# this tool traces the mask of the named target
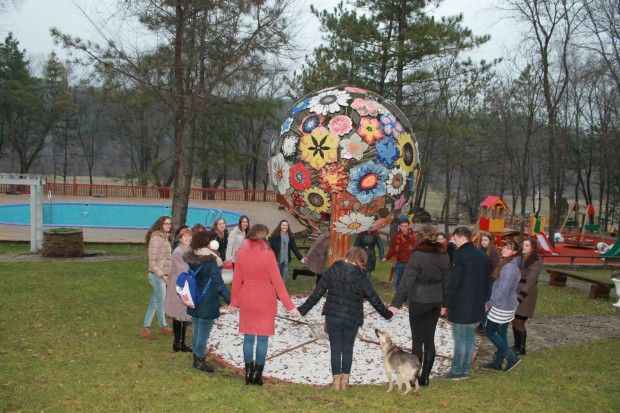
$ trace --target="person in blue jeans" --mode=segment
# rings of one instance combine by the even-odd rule
[[[491,272],[491,262],[486,253],[475,246],[471,240],[472,234],[470,229],[466,227],[457,227],[453,234],[453,238],[457,248],[453,256],[451,275],[452,292],[449,308],[448,319],[451,323],[454,342],[454,353],[450,372],[442,378],[456,380],[469,378],[470,368],[475,348],[475,333],[476,327],[485,317],[485,304]]]
[[[190,250],[184,254],[183,258],[192,270],[198,270],[196,277],[197,290],[202,292],[205,286],[209,285],[201,302],[194,308],[188,308],[187,313],[192,317],[193,327],[192,347],[194,356],[193,368],[206,372],[213,372],[214,368],[205,361],[206,347],[214,321],[220,316],[220,309],[219,296],[223,297],[226,303],[230,303],[231,295],[222,278],[221,273],[222,262],[216,249],[209,249],[210,242],[215,239],[216,234],[212,232],[198,232],[193,236],[190,246]]]
[[[384,263],[394,257],[395,261],[393,269],[393,282],[396,289],[398,289],[402,276],[409,261],[412,252],[416,244],[416,238],[415,234],[411,228],[409,220],[405,217],[400,219],[399,229],[398,233],[393,237],[389,251],[382,261]]]
[[[499,274],[493,285],[491,296],[485,306],[488,312],[485,334],[497,349],[492,361],[482,367],[498,370],[502,370],[503,360],[507,360],[506,366],[503,370],[507,372],[513,369],[521,360],[516,355],[508,343],[507,332],[508,325],[514,318],[518,304],[516,288],[521,278],[520,264],[521,260],[521,252],[518,244],[512,240],[508,240],[502,250],[502,259]]]
[[[343,260],[337,261],[326,270],[315,289],[305,302],[298,309],[302,316],[307,314],[318,301],[328,292],[322,314],[326,316],[327,329],[330,343],[330,356],[333,379],[333,389],[337,391],[345,391],[348,387],[353,358],[353,349],[357,331],[364,321],[363,304],[365,298],[385,319],[390,319],[397,310],[391,311],[385,306],[372,286],[370,279],[365,272],[367,260],[366,252],[358,247],[353,247],[347,251]]]
[[[296,244],[294,235],[290,228],[288,221],[282,220],[270,235],[268,242],[275,255],[283,282],[286,283],[286,280],[290,262],[294,253],[300,262],[303,258]]]

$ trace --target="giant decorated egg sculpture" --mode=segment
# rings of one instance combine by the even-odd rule
[[[341,256],[348,245],[350,235],[383,227],[395,217],[408,213],[419,175],[419,161],[417,145],[410,123],[394,104],[375,93],[352,86],[338,86],[313,93],[298,102],[290,109],[278,135],[274,136],[270,145],[269,174],[273,189],[284,197],[291,213],[305,226],[314,230],[323,213],[331,215],[332,244],[339,239]]]

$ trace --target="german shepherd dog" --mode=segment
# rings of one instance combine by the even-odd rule
[[[397,377],[397,385],[399,392],[403,383],[406,387],[406,391],[402,394],[407,394],[411,392],[413,384],[415,387],[415,393],[417,393],[419,387],[418,382],[418,378],[421,368],[418,358],[412,354],[407,352],[395,345],[388,334],[378,329],[374,329],[379,340],[381,349],[383,353],[383,360],[388,379],[389,387],[387,392],[391,391],[393,387],[393,382],[392,373],[396,373]]]

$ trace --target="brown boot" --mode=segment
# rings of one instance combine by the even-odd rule
[[[170,336],[174,335],[173,330],[166,326],[167,327],[160,328],[160,334],[162,335],[166,335]]]
[[[342,374],[338,374],[340,375],[333,375],[333,390],[336,391],[340,391],[341,389],[341,384]]]
[[[145,327],[144,326],[140,333],[140,337],[144,338],[148,340],[155,340],[155,337],[151,334],[150,329],[151,328]]]
[[[342,374],[340,388],[341,391],[345,391],[347,390],[349,386],[349,382],[350,374]]]

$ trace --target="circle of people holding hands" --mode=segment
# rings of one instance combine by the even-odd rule
[[[149,264],[148,277],[152,291],[140,336],[148,340],[155,340],[150,327],[156,313],[161,334],[173,336],[173,352],[193,352],[193,369],[212,373],[214,369],[206,360],[207,341],[215,321],[220,315],[220,296],[226,302],[230,313],[239,312],[239,331],[243,336],[243,352],[246,384],[262,385],[269,338],[274,335],[278,299],[292,317],[304,316],[325,296],[322,313],[325,317],[325,330],[329,337],[332,384],[334,390],[340,391],[348,388],[352,365],[355,338],[364,321],[363,304],[366,299],[383,318],[390,320],[407,301],[412,340],[411,355],[394,346],[386,333],[377,330],[391,391],[393,372],[397,374],[397,385],[405,384],[408,392],[412,385],[428,386],[435,358],[435,330],[440,316],[447,317],[452,329],[454,350],[450,371],[441,378],[449,380],[468,379],[474,355],[476,332],[485,334],[497,349],[491,361],[482,367],[493,370],[508,372],[521,362],[519,356],[526,354],[526,320],[534,315],[537,297],[537,283],[540,270],[536,239],[526,239],[522,245],[507,239],[499,254],[489,233],[480,233],[478,248],[472,241],[472,231],[466,227],[457,227],[450,242],[431,225],[423,224],[414,233],[407,218],[401,219],[397,233],[391,237],[390,248],[385,255],[377,227],[358,235],[353,246],[342,258],[328,267],[329,232],[321,234],[304,256],[300,253],[288,222],[283,219],[272,233],[262,224],[250,225],[250,218],[243,214],[230,234],[223,218],[216,219],[210,231],[199,224],[173,231],[171,217],[162,215],[146,234]],[[305,265],[302,269],[293,269],[293,281],[300,275],[316,277],[316,288],[297,309],[284,286],[293,255]],[[390,304],[385,306],[370,281],[377,261],[376,248],[381,262],[394,259],[390,276],[396,290]],[[189,269],[195,270],[197,290],[207,289],[203,298],[194,309],[181,304],[175,288],[177,276]],[[222,277],[222,268],[233,268],[232,292],[226,286]],[[510,347],[507,335],[509,322],[513,328],[514,346]],[[193,323],[191,346],[186,341],[187,327]],[[173,319],[172,329],[166,324],[166,314]]]

